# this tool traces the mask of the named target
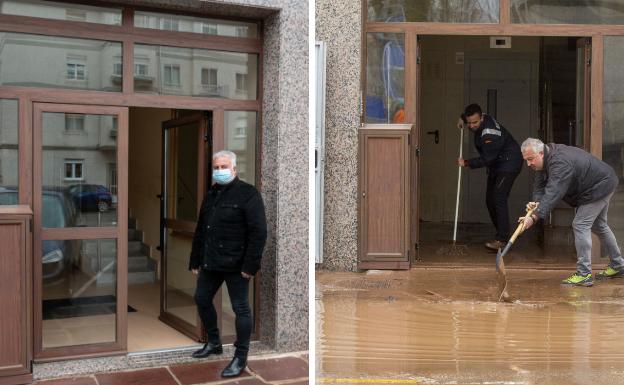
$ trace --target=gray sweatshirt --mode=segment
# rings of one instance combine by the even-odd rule
[[[551,143],[544,146],[544,166],[542,171],[536,172],[533,196],[533,201],[540,203],[535,213],[539,218],[545,218],[557,202],[562,199],[571,206],[575,207],[599,200],[613,193],[618,184],[618,179],[612,167],[580,148],[558,144]]]

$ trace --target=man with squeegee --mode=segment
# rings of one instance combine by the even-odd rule
[[[534,202],[529,202],[526,208],[538,205],[532,215],[525,218],[525,229],[529,228],[540,219],[544,219],[561,198],[576,209],[572,225],[574,234],[577,257],[577,271],[561,283],[565,285],[592,286],[593,282],[591,266],[592,232],[598,236],[610,259],[609,267],[596,275],[596,279],[616,278],[624,276],[624,262],[615,237],[607,222],[609,203],[618,184],[618,178],[611,166],[579,148],[551,143],[545,145],[540,139],[528,138],[521,146],[522,155],[528,166],[536,172],[533,196]]]

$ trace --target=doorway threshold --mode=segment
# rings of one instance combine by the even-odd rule
[[[160,349],[153,349],[141,351],[132,352],[128,353],[128,357],[136,357],[146,355],[156,354],[160,354],[174,352],[186,351],[196,349],[198,349],[204,345],[202,344],[196,344],[194,345],[184,346],[180,347]]]
[[[130,370],[158,366],[196,362],[200,361],[191,357],[192,352],[197,349],[199,345],[160,350],[135,352],[120,356],[112,356],[41,363],[33,363],[33,380],[46,380],[55,378],[94,374],[104,372]],[[252,341],[250,349],[250,357],[260,355],[277,353],[274,349],[259,341]],[[232,344],[223,344],[224,350],[223,354],[200,360],[209,361],[228,359],[233,356],[235,348]]]

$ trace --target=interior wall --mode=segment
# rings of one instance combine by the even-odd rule
[[[497,116],[502,123],[520,144],[531,133],[536,133],[538,128],[538,68],[540,49],[540,41],[538,37],[512,37],[512,47],[507,49],[490,48],[490,36],[423,36],[421,42],[421,101],[420,142],[421,146],[420,165],[420,219],[426,221],[454,221],[458,168],[456,161],[459,154],[460,132],[457,128],[457,121],[467,103],[468,85],[465,81],[468,63],[478,59],[497,60],[509,60],[513,58],[529,61],[532,73],[530,77],[530,100],[525,101],[529,106],[529,127],[519,127],[512,124],[513,119]],[[470,178],[484,177],[485,170],[464,170],[462,172],[462,201],[460,211],[460,221],[472,221],[461,214],[469,207],[483,208],[484,218],[474,218],[476,222],[488,222],[484,195],[476,192],[467,198],[467,186],[471,185]],[[473,135],[468,130],[464,130],[463,157],[468,158],[476,153]],[[521,189],[522,199],[529,198],[530,186],[526,183],[519,183],[522,178],[529,180],[528,172],[524,166],[523,174],[514,185],[514,189]],[[499,92],[499,112],[503,109],[500,102],[506,97]],[[435,143],[435,130],[439,130],[439,143]],[[482,109],[486,108],[481,101]]]
[[[130,108],[129,117],[129,215],[136,219],[137,228],[144,232],[143,243],[150,247],[150,256],[156,259],[160,256],[155,254],[155,248],[159,243],[160,213],[160,203],[157,196],[161,191],[161,174],[162,122],[171,118],[171,110],[167,109],[143,108]]]

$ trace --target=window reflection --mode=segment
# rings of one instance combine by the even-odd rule
[[[42,113],[43,139],[42,219],[44,228],[50,228],[84,226],[94,227],[115,226],[117,221],[116,204],[116,189],[117,121],[116,116],[104,115],[57,113]]]
[[[121,91],[121,44],[117,42],[57,37],[15,33],[0,33],[0,84],[7,86],[41,87],[112,91]]]
[[[140,61],[142,66],[139,72],[135,66],[135,88],[136,92],[225,98],[243,100],[255,100],[257,96],[258,55],[252,54],[196,49],[143,45],[137,44],[134,49],[135,61]]]
[[[404,97],[405,67],[404,38],[403,34],[383,33],[368,33],[367,38],[366,90],[366,122],[373,123],[404,123]]]
[[[113,25],[121,25],[121,9],[99,7],[77,4],[68,4],[60,2],[45,1],[39,0],[2,0],[0,3],[0,13],[12,15],[35,17],[50,19],[86,22]]]
[[[44,348],[100,343],[116,342],[116,324],[117,302],[116,291],[117,241],[112,239],[98,239],[92,240],[73,239],[69,240],[48,240],[42,242],[42,329],[42,343]],[[48,209],[60,209],[60,205],[47,205]],[[51,200],[57,199],[53,195],[49,195]]]
[[[566,0],[511,0],[511,20],[515,23],[541,23],[564,24],[624,24],[624,5],[621,1],[603,0],[578,0],[574,1]]]
[[[499,0],[426,0],[422,1],[404,0],[369,0],[367,4],[368,21],[385,22],[441,22],[464,23],[497,23],[499,20]]]
[[[19,167],[18,169],[18,101],[9,99],[0,99],[0,205],[10,205],[18,203],[17,192]]]
[[[254,38],[258,37],[257,25],[253,23],[248,23],[236,21],[209,19],[197,17],[136,11],[134,22],[135,27],[166,30],[171,31],[190,32],[195,33],[235,37]]]
[[[237,156],[237,167],[238,177],[242,180],[251,184],[255,184],[256,135],[257,117],[257,112],[233,111],[225,111],[225,149],[234,152]]]

